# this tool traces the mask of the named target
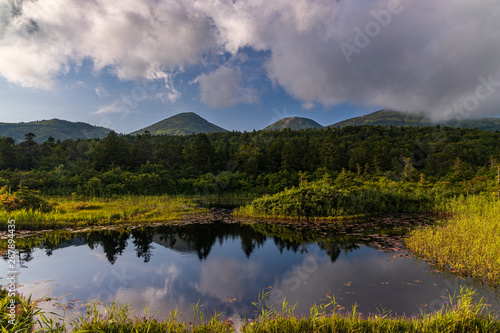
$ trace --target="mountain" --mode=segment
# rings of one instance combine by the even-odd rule
[[[322,128],[324,127],[313,120],[307,118],[295,117],[290,117],[288,118],[284,118],[264,128],[264,130],[279,130],[288,129],[297,130],[313,128]]]
[[[453,120],[442,122],[434,123],[424,116],[419,114],[409,114],[396,111],[384,110],[380,110],[367,115],[353,118],[342,121],[329,126],[328,127],[358,126],[365,125],[397,126],[411,126],[413,127],[434,126],[438,125],[461,128],[476,128],[481,130],[492,131],[500,130],[500,118],[488,118],[464,120]]]
[[[30,133],[36,134],[35,141],[40,143],[45,141],[51,136],[57,140],[75,139],[104,138],[112,130],[102,127],[100,127],[81,122],[73,122],[57,119],[53,119],[49,120],[45,120],[23,123],[0,123],[0,136],[5,137],[11,137],[18,143],[25,141],[25,134]]]
[[[201,133],[207,133],[226,132],[228,131],[209,122],[195,113],[191,112],[187,112],[178,114],[149,126],[137,131],[130,133],[132,135],[141,134],[148,130],[151,135],[185,135]]]

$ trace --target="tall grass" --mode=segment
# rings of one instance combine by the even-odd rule
[[[276,309],[263,310],[258,318],[248,323],[242,327],[242,332],[248,333],[279,332],[374,332],[497,332],[500,328],[500,324],[497,319],[490,314],[484,314],[485,305],[480,299],[477,303],[474,301],[475,293],[469,290],[461,290],[461,294],[456,297],[450,297],[450,303],[437,312],[419,317],[393,316],[389,314],[372,314],[365,316],[358,313],[355,305],[350,312],[341,312],[334,298],[330,298],[328,303],[311,307],[309,315],[300,317],[294,315],[293,308],[284,304],[281,312]]]
[[[273,195],[266,195],[260,198],[253,200],[251,204],[241,208],[235,212],[236,216],[243,217],[272,218],[323,218],[330,219],[335,218],[372,215],[386,213],[418,213],[435,211],[436,205],[443,199],[440,193],[431,188],[423,187],[408,188],[392,186],[383,186],[377,183],[368,183],[360,186],[345,188],[321,181],[308,183],[303,186],[288,189]]]
[[[190,215],[205,211],[204,209],[197,208],[192,200],[181,198],[173,198],[165,196],[124,196],[117,198],[89,198],[70,198],[64,197],[52,198],[54,209],[49,212],[42,212],[38,210],[24,209],[8,212],[0,209],[0,230],[7,230],[7,220],[15,219],[16,223],[16,229],[32,230],[49,229],[68,227],[80,227],[126,223],[163,222],[179,219],[186,215]]]
[[[37,307],[37,301],[32,299],[31,297],[25,298],[16,294],[13,298],[15,302],[14,319],[9,316],[10,312],[11,297],[9,297],[8,292],[4,289],[2,289],[0,284],[0,332],[5,333],[17,333],[40,332],[63,332],[61,327],[46,315],[53,313],[45,313]]]
[[[425,258],[441,268],[463,276],[469,276],[495,286],[500,285],[500,200],[495,197],[473,196],[451,199],[441,205],[440,210],[453,216],[443,224],[413,231],[406,241],[408,248],[417,255]]]
[[[210,332],[216,332],[225,333],[234,332],[231,322],[222,318],[220,314],[214,315],[210,320],[206,321],[202,313],[198,312],[198,306],[194,305],[195,313],[193,320],[189,323],[179,321],[178,317],[179,315],[178,311],[171,311],[168,319],[164,320],[158,320],[154,317],[148,316],[147,312],[142,316],[132,317],[129,306],[114,302],[107,305],[103,310],[94,303],[89,306],[86,314],[78,318],[71,324],[73,332],[99,332],[114,333],[137,332],[160,333],[166,332],[179,333],[184,333],[191,332],[195,333]]]
[[[256,318],[244,320],[241,327],[235,327],[234,323],[218,314],[208,319],[199,310],[198,304],[194,306],[194,316],[191,322],[178,321],[179,314],[176,310],[170,313],[170,317],[161,321],[152,316],[148,316],[147,312],[142,316],[132,317],[129,306],[114,302],[102,308],[96,301],[89,305],[86,313],[67,324],[61,324],[49,319],[34,306],[28,306],[24,316],[15,327],[7,325],[1,316],[0,327],[1,332],[104,332],[108,333],[143,332],[153,333],[168,332],[180,333],[189,332],[210,332],[225,333],[234,332],[238,329],[246,333],[275,332],[419,332],[499,332],[500,326],[498,319],[489,313],[483,300],[477,300],[474,291],[462,289],[458,295],[450,298],[450,302],[437,312],[417,317],[393,316],[387,313],[364,315],[358,313],[355,306],[349,312],[343,312],[333,296],[321,304],[312,306],[308,315],[298,316],[295,312],[295,307],[288,304],[285,300],[280,308],[268,306],[265,299],[266,294],[262,293],[258,302],[254,304],[259,308]],[[42,320],[34,320],[35,315],[41,316]],[[32,300],[23,300],[24,304],[28,304]]]

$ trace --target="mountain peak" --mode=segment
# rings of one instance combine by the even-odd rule
[[[461,128],[476,128],[480,130],[493,131],[500,130],[500,118],[489,118],[462,120],[452,120],[437,122],[438,123],[433,122],[421,114],[415,113],[406,113],[398,111],[388,110],[379,110],[366,115],[345,120],[329,126],[328,127],[360,126],[364,125],[385,126],[413,127],[434,126],[438,125]]]
[[[324,127],[314,121],[308,118],[304,118],[295,116],[293,117],[289,117],[281,119],[263,129],[266,130],[279,130],[288,129],[297,130],[313,128],[319,128],[317,129]]]
[[[46,141],[50,136],[57,140],[78,139],[103,138],[111,131],[109,129],[81,122],[73,122],[54,118],[54,119],[15,123],[0,123],[0,136],[5,137],[12,137],[17,144],[25,140],[25,134],[30,132],[36,135],[35,140],[40,143]]]
[[[226,132],[228,131],[209,122],[194,112],[183,112],[170,117],[137,131],[130,133],[132,135],[141,134],[148,130],[151,135],[185,135],[201,133],[207,133]]]

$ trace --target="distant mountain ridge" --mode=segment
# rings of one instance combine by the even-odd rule
[[[209,122],[195,113],[191,112],[186,112],[175,115],[144,128],[130,133],[132,135],[143,134],[146,130],[152,135],[185,135],[203,133],[208,133],[227,132],[227,130]]]
[[[263,130],[281,130],[285,129],[298,130],[314,128],[320,129],[324,127],[313,120],[308,118],[296,117],[290,117],[281,119],[274,123],[264,128]]]
[[[51,136],[56,140],[102,138],[106,137],[111,130],[103,127],[96,126],[81,122],[74,122],[57,119],[49,119],[51,120],[46,120],[23,123],[0,123],[0,136],[5,137],[12,137],[17,144],[25,140],[25,134],[30,133],[36,134],[35,141],[40,143],[45,141]]]
[[[349,119],[324,127],[312,119],[299,117],[290,117],[281,119],[262,130],[280,130],[285,129],[298,130],[314,128],[318,129],[332,127],[371,125],[380,126],[404,126],[413,127],[434,126],[438,125],[461,128],[469,128],[490,131],[500,131],[500,118],[487,118],[472,120],[452,120],[444,122],[434,123],[420,114],[409,114],[401,112],[388,110],[381,110],[366,115]],[[111,130],[107,128],[96,126],[81,122],[74,122],[56,119],[22,123],[0,123],[0,137],[12,137],[18,143],[25,141],[25,134],[32,132],[36,135],[35,140],[39,143],[45,142],[50,136],[56,140],[105,138]],[[147,131],[152,135],[185,135],[201,133],[212,133],[227,132],[227,130],[209,122],[195,113],[191,112],[185,112],[170,117],[140,130],[134,131],[130,135],[140,134]]]
[[[426,126],[437,126],[435,125],[463,128],[480,129],[478,130],[493,131],[500,130],[500,118],[488,118],[464,120],[452,120],[443,122],[433,123],[423,115],[415,114],[410,114],[402,112],[389,110],[380,110],[366,115],[345,120],[328,126],[329,127],[360,126],[364,125],[395,126],[421,127]]]

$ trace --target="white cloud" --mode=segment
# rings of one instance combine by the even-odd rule
[[[105,97],[109,97],[110,96],[109,94],[103,86],[100,85],[96,87],[95,90],[96,95],[97,95],[101,98]]]
[[[184,64],[193,64],[199,61],[203,52],[215,45],[213,28],[208,16],[182,1],[170,1],[148,2],[133,0],[114,2],[101,0],[89,1],[55,0],[25,1],[1,0],[2,16],[2,24],[5,30],[0,36],[0,73],[10,81],[29,87],[37,87],[50,89],[67,64],[78,64],[87,58],[93,61],[96,72],[109,66],[120,79],[127,80],[141,78],[154,79],[172,67]],[[38,31],[26,32],[31,21],[37,22]]]
[[[301,105],[303,109],[308,110],[310,110],[314,108],[315,107],[315,103],[313,102],[303,102]]]
[[[203,54],[227,52],[237,55],[243,46],[271,52],[266,66],[269,79],[309,107],[314,102],[332,106],[341,103],[384,107],[408,111],[426,111],[434,118],[499,113],[500,93],[498,87],[477,104],[473,97],[482,77],[500,83],[500,7],[497,0],[451,0],[429,1],[394,0],[361,0],[357,1],[305,0],[244,1],[236,0],[162,0],[146,2],[137,0],[111,1],[40,0],[36,1],[0,0],[0,74],[8,80],[26,87],[53,88],[59,76],[64,75],[70,66],[78,67],[84,59],[92,59],[96,72],[109,67],[122,81],[140,78],[154,79],[176,68],[202,63]],[[242,86],[246,81],[241,71],[227,63],[214,72],[199,76],[202,101],[214,107],[226,107],[241,103],[254,103],[257,98],[254,90]],[[176,101],[181,94],[172,86],[170,92],[162,95],[165,100]],[[345,45],[351,46],[346,54]],[[237,83],[232,88],[228,82]]]
[[[217,258],[211,259],[201,265],[200,282],[196,287],[197,291],[203,294],[209,294],[223,301],[234,298],[241,300],[245,293],[245,289],[244,285],[248,280],[256,277],[262,269],[261,265],[251,261],[244,264],[233,259],[228,259]]]
[[[112,104],[100,107],[97,111],[91,113],[91,114],[96,115],[118,114],[127,115],[133,112],[129,106],[121,101],[121,100],[116,99]]]
[[[252,104],[257,102],[258,100],[257,92],[251,88],[241,86],[242,76],[242,72],[238,69],[232,69],[225,66],[222,66],[215,71],[209,74],[203,74],[194,80],[200,84],[201,96],[201,101],[214,108],[224,108],[231,107],[240,103]]]

